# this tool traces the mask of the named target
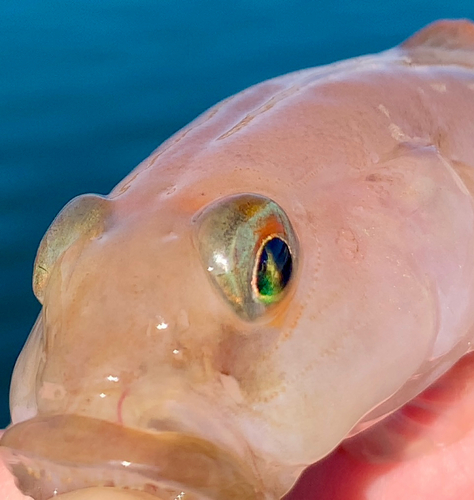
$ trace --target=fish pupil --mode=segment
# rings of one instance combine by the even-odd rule
[[[265,302],[270,302],[274,301],[287,285],[291,277],[292,271],[292,259],[290,251],[286,242],[276,236],[266,242],[260,253],[256,275],[256,287],[261,299]]]

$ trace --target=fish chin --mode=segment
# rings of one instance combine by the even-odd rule
[[[14,425],[5,432],[0,442],[0,455],[18,480],[18,485],[21,491],[37,500],[47,500],[57,495],[88,487],[104,486],[143,491],[164,500],[173,500],[184,497],[188,500],[238,499],[261,500],[265,499],[253,470],[233,454],[199,438],[175,432],[147,432],[128,428],[106,421],[75,415],[58,415],[36,418]]]

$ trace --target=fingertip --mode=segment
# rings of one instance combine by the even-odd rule
[[[344,449],[357,458],[373,463],[393,463],[429,454],[460,440],[474,429],[474,353],[469,353],[462,358],[446,373],[418,396],[374,426],[346,441],[342,445]]]
[[[0,499],[5,500],[32,500],[31,497],[23,495],[16,486],[14,478],[7,468],[3,461],[0,458]]]
[[[145,492],[128,490],[121,490],[116,488],[106,487],[94,487],[90,488],[87,488],[64,494],[54,497],[58,500],[160,500],[160,499]]]

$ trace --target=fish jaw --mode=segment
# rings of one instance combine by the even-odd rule
[[[193,500],[219,498],[256,500],[265,498],[258,488],[253,471],[236,456],[219,449],[208,442],[194,437],[172,432],[156,433],[144,433],[92,418],[67,415],[32,419],[9,428],[2,438],[2,454],[20,481],[20,489],[25,493],[39,500],[45,500],[55,495],[82,488],[100,485],[126,488],[147,491],[165,500],[174,499],[183,491]],[[45,469],[49,471],[47,475],[42,473]]]

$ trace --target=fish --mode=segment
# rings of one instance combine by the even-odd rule
[[[43,307],[14,369],[10,395],[11,423],[0,440],[0,454],[17,479],[20,490],[38,500],[91,488],[128,498],[260,500],[280,500],[309,465],[319,462],[340,446],[362,459],[376,462],[407,459],[459,438],[468,429],[458,421],[433,431],[432,423],[443,416],[449,403],[442,390],[471,358],[474,325],[474,24],[467,20],[442,20],[429,25],[398,46],[383,52],[287,74],[255,85],[217,104],[164,143],[114,188],[108,196],[78,195],[59,212],[40,243],[33,271],[33,291]]]

